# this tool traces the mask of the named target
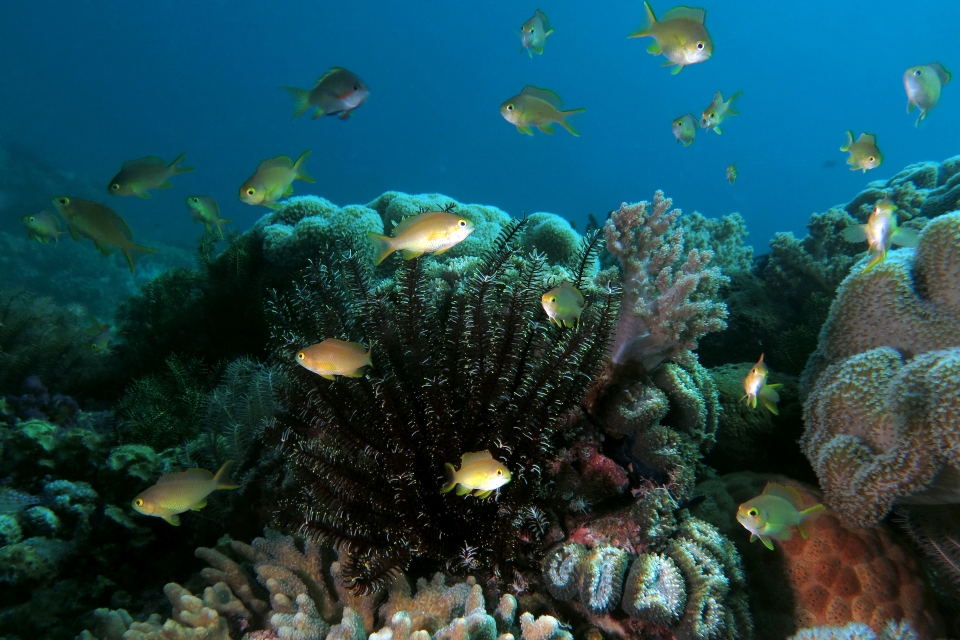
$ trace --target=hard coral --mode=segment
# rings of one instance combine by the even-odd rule
[[[657,190],[652,203],[624,204],[610,216],[605,225],[606,248],[620,263],[624,294],[613,343],[613,361],[618,364],[637,363],[650,372],[663,360],[690,361],[698,340],[707,333],[725,328],[726,306],[716,300],[718,289],[727,279],[718,268],[707,266],[713,258],[713,252],[694,249],[684,254],[683,230],[677,221],[681,213],[679,209],[671,209],[672,201]]]
[[[511,223],[465,285],[438,291],[425,287],[423,259],[402,262],[390,294],[376,290],[369,267],[351,253],[341,258],[329,250],[290,296],[281,297],[271,305],[278,362],[291,383],[282,392],[286,415],[278,419],[276,432],[295,465],[301,495],[283,504],[281,517],[307,535],[335,544],[342,555],[343,575],[354,592],[375,591],[415,557],[438,563],[456,562],[466,549],[475,551],[475,561],[495,574],[526,553],[536,553],[541,526],[527,517],[541,497],[541,477],[552,460],[555,435],[568,412],[574,410],[602,364],[617,305],[612,290],[596,296],[573,331],[549,327],[540,305],[545,264],[540,257],[521,257],[514,245],[523,226]],[[295,351],[328,337],[373,341],[373,367],[368,378],[328,381],[293,363]],[[443,464],[459,460],[462,453],[488,450],[514,474],[495,501],[441,494]],[[595,245],[584,244],[580,275]],[[579,274],[570,280],[581,286]]]
[[[695,493],[704,498],[690,510],[697,516],[713,523],[734,542],[743,558],[743,568],[750,580],[750,601],[758,636],[768,640],[783,639],[801,628],[822,625],[841,625],[851,622],[867,623],[879,634],[889,621],[907,620],[923,638],[936,638],[942,631],[942,625],[930,591],[919,573],[917,563],[895,540],[886,526],[881,524],[869,529],[849,525],[829,508],[814,524],[807,540],[796,534],[790,541],[776,543],[773,553],[758,543],[749,543],[749,532],[735,520],[738,505],[760,494],[768,480],[794,487],[801,493],[804,503],[810,505],[820,502],[823,497],[817,489],[782,476],[738,472],[699,484]]]

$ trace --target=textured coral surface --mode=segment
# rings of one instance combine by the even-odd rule
[[[923,581],[914,558],[898,545],[885,524],[869,529],[847,525],[829,508],[814,524],[808,540],[796,535],[788,542],[776,541],[773,553],[757,543],[749,544],[749,533],[735,521],[736,506],[760,493],[767,482],[773,480],[798,488],[807,507],[820,502],[823,496],[817,489],[781,476],[745,473],[727,475],[699,484],[695,493],[707,497],[694,511],[697,516],[712,522],[733,540],[743,556],[746,570],[752,584],[751,604],[760,637],[771,640],[784,637],[801,628],[861,622],[869,625],[879,634],[887,620],[907,619],[922,638],[936,638],[942,633],[942,625],[929,589]],[[787,613],[792,600],[792,612]]]

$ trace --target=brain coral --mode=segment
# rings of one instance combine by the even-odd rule
[[[751,608],[757,628],[757,636],[769,640],[784,638],[802,627],[835,626],[856,622],[868,624],[879,634],[889,620],[907,620],[922,638],[934,638],[942,634],[942,624],[930,591],[919,573],[916,560],[897,544],[884,524],[868,529],[849,525],[828,508],[815,522],[807,540],[797,535],[787,542],[776,541],[773,553],[758,544],[749,544],[749,533],[734,520],[738,505],[759,494],[769,480],[796,487],[807,506],[822,501],[822,495],[814,488],[782,476],[744,472],[726,475],[700,484],[694,493],[706,499],[691,509],[695,516],[711,522],[731,539],[741,553],[751,589]]]

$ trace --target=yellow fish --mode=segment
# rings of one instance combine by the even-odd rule
[[[548,18],[541,10],[537,9],[532,17],[523,24],[520,31],[521,42],[522,44],[521,53],[525,50],[532,59],[533,53],[542,54],[547,37],[555,32],[550,27]]]
[[[207,505],[207,496],[215,490],[239,488],[229,476],[229,469],[234,461],[226,461],[215,475],[208,471],[200,468],[179,472],[169,473],[162,476],[155,485],[142,492],[133,500],[132,505],[135,510],[144,515],[160,517],[174,526],[179,526],[180,522],[179,514],[191,510],[198,511]]]
[[[46,243],[52,240],[58,243],[59,236],[65,233],[60,228],[59,220],[49,211],[44,210],[36,214],[22,216],[21,221],[27,229],[29,238],[42,243]]]
[[[784,386],[780,384],[767,385],[766,381],[769,371],[763,360],[763,354],[761,354],[760,359],[749,372],[744,381],[744,387],[746,395],[742,398],[750,409],[756,409],[758,398],[762,405],[775,415],[779,415],[776,404],[780,399],[777,390]]]
[[[333,67],[320,78],[313,89],[307,90],[287,86],[281,87],[290,94],[294,101],[294,118],[296,119],[311,107],[317,107],[312,119],[317,119],[324,115],[331,116],[336,115],[342,120],[348,119],[356,108],[362,104],[369,95],[369,89],[358,76],[345,68]]]
[[[222,239],[223,237],[222,225],[231,222],[231,219],[220,218],[219,206],[211,196],[187,196],[186,203],[192,215],[193,221],[203,223],[208,231],[215,227]]]
[[[685,146],[689,146],[695,138],[698,125],[698,121],[693,114],[688,113],[674,120],[672,124],[672,130],[678,143],[682,143]]]
[[[442,493],[447,493],[456,487],[456,494],[461,496],[472,492],[478,498],[486,498],[495,490],[508,483],[511,479],[511,473],[503,464],[493,458],[489,451],[463,453],[459,470],[455,469],[451,463],[445,463],[445,469],[446,481],[441,490]]]
[[[541,301],[543,308],[551,322],[561,326],[573,327],[578,323],[582,312],[587,305],[582,294],[568,282],[563,282],[561,285],[543,294]]]
[[[371,364],[371,356],[372,350],[360,343],[343,341],[338,339],[328,338],[319,343],[307,347],[297,353],[294,359],[303,367],[329,380],[334,380],[336,375],[341,375],[354,378],[364,377],[363,368]]]
[[[93,335],[89,344],[91,350],[97,353],[102,353],[108,348],[111,338],[111,333],[112,325],[100,323],[96,318],[91,317],[91,324],[85,331]]]
[[[663,14],[661,21],[657,21],[651,6],[644,0],[647,21],[645,25],[627,37],[634,38],[650,36],[654,38],[654,42],[646,50],[653,55],[663,54],[667,59],[663,66],[677,65],[671,70],[673,74],[679,73],[685,66],[705,61],[712,55],[713,45],[709,35],[704,25],[705,17],[705,9],[681,6],[670,10]]]
[[[915,66],[906,70],[903,77],[903,82],[908,98],[907,113],[911,113],[915,107],[921,111],[914,126],[919,126],[920,121],[926,117],[929,110],[936,106],[939,100],[942,87],[950,81],[951,75],[943,66],[935,62],[928,65]]]
[[[897,227],[896,205],[886,196],[875,207],[866,224],[848,226],[841,233],[842,237],[849,242],[854,243],[868,241],[868,252],[873,256],[862,272],[867,273],[877,265],[884,262],[886,253],[893,244],[908,247],[916,247],[919,242],[919,236],[914,230]]]
[[[734,164],[732,164],[727,167],[726,172],[726,179],[730,185],[734,185],[738,177],[738,172]]]
[[[724,103],[721,91],[717,91],[711,104],[703,111],[700,123],[700,127],[704,129],[712,129],[718,134],[722,133],[718,125],[726,118],[733,115],[740,115],[733,105],[734,101],[742,95],[742,90],[735,93]]]
[[[135,195],[141,198],[149,198],[148,190],[158,188],[168,188],[172,186],[169,180],[172,176],[193,171],[193,167],[179,166],[180,161],[184,158],[185,152],[168,165],[162,158],[151,156],[125,162],[120,171],[111,181],[108,187],[109,194],[124,196]]]
[[[452,206],[443,211],[428,211],[408,217],[395,226],[390,237],[371,232],[366,234],[373,244],[376,255],[374,263],[378,265],[392,253],[399,250],[406,261],[415,258],[426,252],[441,254],[463,241],[474,231],[474,225],[469,220],[454,214]]]
[[[533,135],[532,127],[537,127],[541,131],[548,134],[553,134],[553,123],[557,123],[576,137],[580,134],[565,120],[568,116],[579,113],[584,112],[584,108],[563,111],[561,98],[555,93],[549,90],[527,85],[519,94],[502,103],[500,110],[502,116],[524,134]]]
[[[759,538],[768,549],[774,549],[771,537],[786,541],[792,539],[792,527],[796,526],[801,535],[804,539],[808,538],[808,528],[812,523],[825,509],[824,505],[820,504],[804,509],[802,496],[795,488],[772,482],[768,482],[761,495],[747,501],[739,506],[736,518],[751,534],[750,543]]]
[[[108,207],[96,202],[64,196],[58,196],[53,199],[54,206],[67,223],[67,229],[73,239],[79,241],[83,238],[89,238],[102,254],[108,256],[116,249],[120,249],[128,263],[132,274],[135,270],[135,264],[141,253],[157,253],[155,249],[135,244],[132,240],[132,232],[126,221]]]
[[[847,144],[839,148],[842,151],[848,151],[850,155],[847,160],[847,164],[852,165],[850,170],[856,170],[861,169],[864,173],[869,169],[877,168],[882,162],[882,156],[876,144],[876,135],[863,132],[854,143],[854,136],[852,131],[847,131]]]
[[[280,156],[262,161],[254,175],[249,178],[241,187],[239,193],[239,198],[242,202],[252,205],[262,205],[274,209],[281,208],[276,202],[279,198],[293,194],[292,182],[296,179],[308,182],[316,182],[305,171],[301,166],[310,153],[307,149],[299,157],[295,163],[287,156]]]

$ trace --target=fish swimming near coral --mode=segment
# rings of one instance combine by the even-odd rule
[[[865,173],[869,169],[873,169],[879,166],[882,162],[883,158],[876,144],[876,135],[863,132],[854,143],[854,135],[852,131],[847,131],[847,143],[839,148],[842,151],[849,152],[849,156],[847,160],[847,164],[852,165],[850,170],[861,170]]]
[[[150,156],[125,162],[120,171],[110,182],[107,189],[110,194],[121,196],[135,195],[141,198],[150,198],[148,190],[158,188],[168,188],[173,185],[169,180],[172,176],[194,171],[192,167],[183,166],[179,164],[186,154],[182,153],[172,162],[168,164],[162,158]]]
[[[445,463],[446,482],[440,492],[446,493],[456,488],[456,494],[461,496],[472,492],[476,498],[486,498],[495,490],[508,483],[511,479],[511,473],[503,464],[493,458],[489,451],[482,451],[462,454],[460,470],[455,469],[451,463]]]
[[[222,239],[224,236],[222,226],[232,221],[231,219],[221,218],[218,204],[211,196],[188,196],[186,199],[186,204],[192,215],[193,221],[203,223],[209,232],[215,227]]]
[[[582,312],[587,305],[581,292],[571,284],[565,281],[559,286],[543,294],[541,300],[542,306],[550,321],[558,326],[574,327],[579,321]]]
[[[455,213],[452,206],[443,211],[426,211],[406,218],[393,228],[392,237],[371,232],[366,235],[374,245],[375,257],[375,264],[378,265],[391,254],[396,251],[401,251],[404,259],[409,260],[429,252],[441,254],[460,243],[474,231],[474,225],[469,220]]]
[[[371,364],[371,358],[372,348],[369,349],[361,343],[344,341],[333,338],[329,338],[319,343],[305,348],[297,353],[295,357],[296,362],[305,368],[327,379],[332,380],[338,375],[356,378],[363,377],[363,369]]]
[[[738,177],[738,171],[734,164],[732,164],[727,167],[726,172],[726,179],[729,184],[734,185]]]
[[[135,264],[142,253],[157,253],[157,250],[133,243],[131,230],[126,221],[107,206],[93,201],[64,196],[58,196],[53,199],[54,206],[67,223],[67,229],[73,239],[79,241],[83,238],[90,239],[101,253],[106,256],[111,255],[115,249],[119,249],[124,255],[128,263],[131,273],[135,272]]]
[[[740,505],[736,517],[738,521],[751,533],[750,543],[759,538],[770,551],[774,549],[772,538],[788,542],[792,537],[792,527],[796,527],[804,539],[808,538],[808,531],[813,522],[826,509],[822,503],[804,509],[802,496],[795,488],[772,482],[768,482],[761,495]]]
[[[921,121],[926,118],[928,112],[939,103],[942,88],[950,81],[952,76],[943,66],[935,62],[930,64],[912,67],[906,70],[903,77],[903,82],[908,99],[907,113],[911,113],[914,108],[919,108],[920,112],[915,124],[918,128]]]
[[[553,123],[558,124],[575,136],[579,137],[579,133],[567,122],[567,118],[572,115],[584,112],[585,108],[569,110],[563,110],[562,101],[557,94],[550,90],[528,85],[519,94],[502,103],[500,111],[504,119],[516,126],[518,131],[524,134],[533,135],[533,126],[545,133],[553,134]]]
[[[520,35],[522,47],[521,52],[525,50],[532,59],[533,53],[542,54],[547,37],[555,32],[550,26],[547,16],[538,8],[532,17],[521,26]]]
[[[106,351],[109,346],[111,338],[111,333],[112,325],[99,322],[96,318],[91,317],[91,324],[86,330],[87,333],[94,334],[89,343],[90,349],[96,353],[102,353]]]
[[[282,197],[288,196],[293,193],[293,181],[297,179],[308,182],[315,182],[313,178],[308,175],[303,167],[304,160],[311,154],[310,150],[305,150],[294,163],[289,156],[280,156],[263,160],[254,174],[241,187],[239,193],[239,199],[246,204],[267,206],[272,209],[279,209],[280,205],[275,202]]]
[[[197,468],[163,475],[155,485],[142,492],[133,500],[132,505],[135,510],[144,515],[160,517],[174,526],[179,526],[180,522],[179,514],[192,510],[197,511],[206,506],[209,494],[216,490],[235,489],[239,487],[229,476],[229,470],[234,461],[226,461],[215,475],[207,470]]]
[[[313,89],[306,90],[288,86],[281,87],[294,99],[294,120],[313,107],[317,108],[311,119],[317,119],[323,116],[337,116],[342,120],[348,119],[352,114],[353,110],[360,106],[369,96],[369,88],[356,74],[342,67],[333,67],[320,77]]]
[[[645,25],[628,36],[629,38],[652,37],[655,41],[648,46],[647,51],[654,55],[663,54],[667,59],[662,66],[675,65],[672,71],[673,75],[680,72],[686,66],[703,62],[712,55],[713,44],[705,25],[705,9],[680,6],[663,13],[659,22],[649,4],[645,0],[646,21]]]
[[[734,94],[724,103],[721,91],[717,91],[711,104],[702,113],[700,124],[700,128],[705,129],[712,129],[718,134],[722,133],[719,126],[727,117],[740,114],[732,103],[742,95],[742,91],[739,91]]]
[[[682,143],[685,146],[689,146],[695,138],[699,122],[694,115],[688,113],[676,119],[672,123],[672,131],[678,143]]]
[[[31,495],[25,492],[8,487],[0,487],[0,514],[13,513],[18,511],[42,503],[41,497]]]
[[[750,409],[755,409],[758,401],[774,415],[780,415],[776,404],[780,399],[777,390],[781,388],[783,384],[766,384],[769,371],[763,360],[763,353],[760,358],[751,369],[744,381],[745,395],[742,399]]]
[[[919,236],[914,230],[898,227],[896,213],[897,207],[886,195],[883,200],[877,203],[866,224],[848,226],[841,232],[841,236],[848,242],[855,243],[866,241],[868,245],[868,250],[872,257],[861,273],[866,273],[885,261],[886,254],[894,244],[906,247],[916,247],[919,242]]]
[[[46,210],[42,210],[41,212],[22,216],[21,221],[27,229],[29,238],[38,242],[46,243],[52,240],[57,244],[59,240],[59,236],[66,232],[60,231],[60,224],[58,219],[53,214]]]

